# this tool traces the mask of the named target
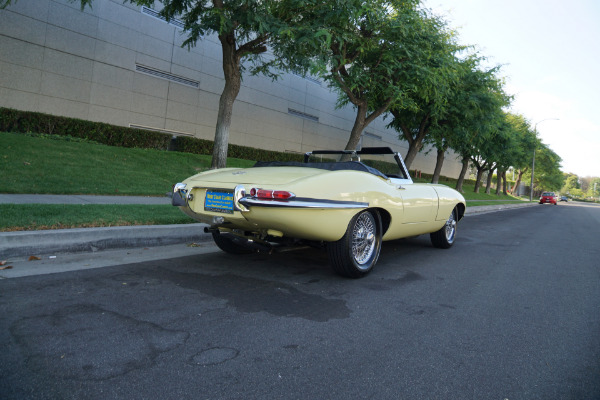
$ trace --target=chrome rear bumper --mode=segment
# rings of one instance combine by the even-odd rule
[[[249,196],[242,185],[238,185],[234,190],[234,203],[236,211],[248,212],[252,206],[261,207],[294,208],[317,209],[361,209],[369,207],[369,203],[363,202],[333,200],[306,198],[295,198],[287,200],[265,199]],[[185,183],[178,183],[173,186],[172,206],[187,206],[191,195],[190,190]]]
[[[186,184],[182,183],[178,183],[173,186],[172,200],[171,203],[174,206],[186,206],[187,204],[187,196],[188,192],[186,188],[187,186]]]

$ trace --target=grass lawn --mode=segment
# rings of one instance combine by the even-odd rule
[[[192,175],[209,168],[211,157],[187,153],[171,152],[148,149],[138,149],[115,147],[89,142],[73,141],[68,138],[58,136],[46,137],[33,137],[20,134],[0,133],[0,193],[75,194],[126,195],[140,195],[161,196],[170,191],[172,185]],[[237,167],[245,167],[253,165],[253,161],[234,159],[228,159],[228,166]]]
[[[0,193],[130,195],[163,196],[170,191],[173,184],[209,168],[211,157],[207,156],[185,153],[115,147],[58,136],[33,136],[0,132]],[[0,205],[0,231],[152,224],[170,224],[195,222],[174,207],[167,205],[156,206],[124,205],[11,205]],[[468,201],[467,206],[512,203],[523,200],[509,196],[473,192],[473,185],[465,185],[463,195]],[[229,167],[250,167],[254,161],[229,158],[227,162]],[[455,186],[456,180],[445,180],[440,182],[451,187]]]
[[[102,205],[95,204],[87,205],[41,204],[0,204],[0,231],[12,231],[90,227],[101,227],[133,225],[183,224],[196,222],[184,214],[177,208],[170,205]]]

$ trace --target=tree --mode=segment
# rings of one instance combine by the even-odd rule
[[[569,193],[575,189],[581,189],[579,182],[579,178],[577,175],[573,174],[564,174],[564,178],[565,182],[561,190],[562,193]]]
[[[539,144],[535,131],[530,126],[529,122],[521,115],[509,114],[509,120],[516,134],[517,143],[515,145],[513,149],[514,155],[511,166],[517,170],[517,178],[513,189],[513,193],[519,186],[522,180],[523,175],[532,164],[533,152]]]
[[[211,168],[222,168],[226,166],[227,152],[233,105],[241,87],[241,81],[244,70],[244,59],[253,62],[252,73],[263,73],[275,77],[270,68],[275,61],[267,61],[259,56],[267,51],[267,45],[271,37],[281,34],[287,30],[285,17],[291,14],[289,7],[293,8],[290,2],[274,0],[200,0],[192,2],[184,0],[158,0],[165,6],[159,13],[168,20],[178,17],[183,20],[188,37],[184,42],[184,46],[193,47],[200,40],[211,34],[217,34],[222,50],[222,65],[225,82],[224,88],[220,97],[218,115],[216,125]],[[153,6],[155,0],[133,0],[139,5]],[[93,0],[80,0],[87,3]]]
[[[537,193],[543,190],[554,191],[558,191],[564,184],[564,176],[560,169],[561,168],[560,163],[562,160],[558,155],[545,144],[543,142],[536,150],[536,159],[534,177],[534,188],[537,188]]]
[[[436,129],[448,111],[447,106],[456,88],[459,77],[459,68],[457,64],[456,53],[462,48],[455,43],[453,33],[447,30],[444,22],[440,20],[431,20],[430,24],[424,25],[427,29],[425,53],[420,63],[415,65],[406,75],[404,83],[413,89],[408,92],[408,97],[404,102],[395,104],[390,109],[393,119],[389,125],[398,131],[400,139],[406,140],[410,146],[404,159],[406,165],[409,169],[416,156],[427,142],[428,135],[432,129]]]
[[[307,0],[306,12],[301,15],[301,26],[295,31],[293,40],[284,36],[274,45],[275,53],[291,63],[290,68],[322,76],[338,93],[338,108],[350,104],[356,109],[356,117],[346,146],[347,150],[356,150],[365,127],[392,107],[402,108],[411,107],[411,94],[420,91],[417,76],[430,75],[438,47],[448,39],[441,20],[427,15],[426,11],[417,9],[417,0],[337,0],[331,1]]]
[[[437,125],[431,128],[431,138],[437,150],[437,160],[432,183],[438,182],[441,171],[445,153],[450,147],[459,153],[464,144],[468,144],[471,132],[477,130],[484,120],[509,104],[511,98],[503,92],[503,82],[496,77],[499,67],[483,70],[478,66],[485,59],[475,53],[461,60],[456,60],[457,79],[452,82],[445,112]],[[463,158],[463,169],[460,176],[460,190],[462,190],[462,182],[468,167],[468,157],[466,162]]]
[[[499,195],[501,191],[506,195],[508,191],[507,189],[506,174],[508,168],[520,162],[526,156],[523,151],[524,140],[528,138],[526,135],[528,131],[527,126],[523,124],[524,120],[521,116],[506,113],[503,128],[503,139],[497,143],[495,157],[497,164],[497,185],[496,194]]]

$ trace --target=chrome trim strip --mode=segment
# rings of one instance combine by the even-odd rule
[[[239,202],[245,206],[250,207],[255,206],[289,208],[307,208],[330,209],[350,209],[367,208],[370,203],[347,201],[341,201],[317,199],[299,198],[295,198],[291,200],[258,199],[251,197],[243,197]]]

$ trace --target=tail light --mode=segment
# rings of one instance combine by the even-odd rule
[[[292,192],[279,190],[270,190],[258,188],[253,188],[249,191],[251,196],[259,199],[265,199],[286,200],[295,197],[295,196]]]

